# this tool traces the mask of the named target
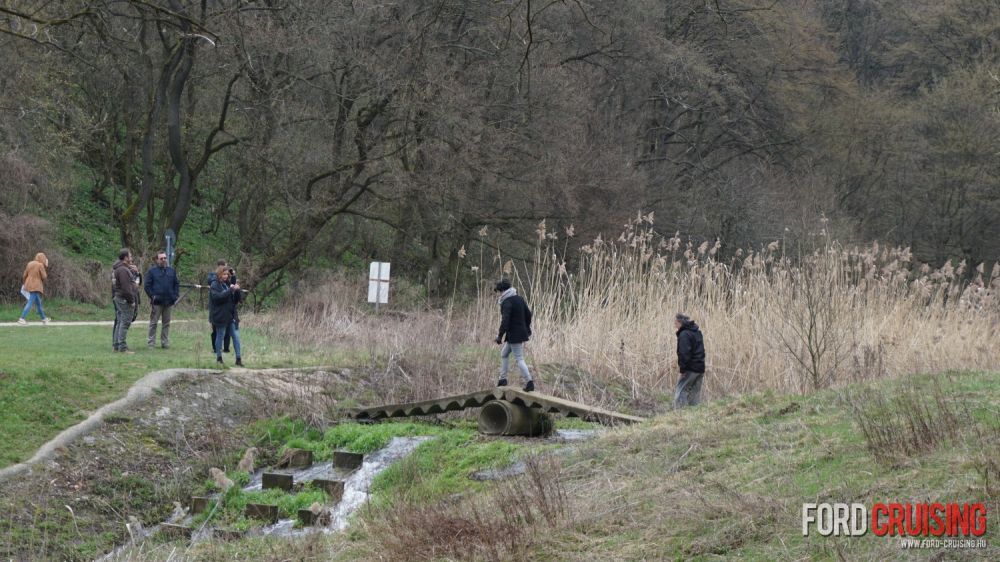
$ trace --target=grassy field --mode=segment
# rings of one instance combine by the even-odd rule
[[[62,298],[43,298],[43,308],[47,317],[54,321],[97,321],[114,320],[114,310],[110,298],[106,306],[84,303]],[[0,303],[0,322],[14,322],[20,317],[25,301],[21,300],[16,302]],[[32,308],[27,318],[28,322],[34,323],[41,322],[36,310]]]
[[[85,303],[63,298],[46,298],[42,304],[47,317],[54,321],[113,321],[115,313],[109,297],[107,304],[101,306]],[[186,306],[180,304],[173,310],[173,319],[186,319],[207,320],[207,312],[204,308],[196,305]],[[16,302],[0,303],[0,322],[14,322],[20,317],[25,301],[21,300]],[[145,296],[143,295],[143,305],[140,310],[139,321],[143,318],[148,319],[149,309]],[[40,320],[34,307],[29,313],[27,319],[29,323],[36,323]],[[196,291],[186,298],[192,299],[197,303],[199,296]]]
[[[132,383],[151,371],[178,367],[215,368],[207,322],[196,321],[171,325],[171,349],[146,348],[147,324],[140,319],[129,332],[128,341],[135,354],[127,355],[113,353],[111,349],[111,328],[103,326],[0,327],[0,467],[27,459],[35,449],[64,429],[86,418],[92,411],[123,396]],[[242,337],[244,361],[249,368],[280,367],[331,364],[344,360],[343,356],[315,348],[309,349],[271,340],[245,322]],[[228,365],[232,365],[235,357],[231,354],[224,357]]]

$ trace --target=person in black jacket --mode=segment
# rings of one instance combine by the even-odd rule
[[[497,386],[506,386],[509,367],[509,357],[512,352],[526,383],[522,390],[529,392],[535,390],[535,385],[524,358],[524,343],[528,341],[531,335],[531,327],[532,313],[524,299],[516,293],[510,282],[504,279],[498,282],[494,289],[499,295],[498,300],[501,310],[501,322],[498,335],[495,341],[498,345],[502,345],[500,377]]]
[[[162,317],[161,346],[166,350],[169,346],[169,335],[172,307],[179,298],[179,280],[174,269],[168,266],[166,253],[161,251],[156,254],[156,265],[150,268],[146,275],[144,288],[147,295],[150,299],[151,309],[147,344],[150,348],[154,347],[158,321]]]
[[[225,259],[221,259],[217,261],[217,267],[225,267],[229,272],[228,284],[237,284],[237,280],[236,273],[234,269],[230,267]],[[224,344],[222,353],[230,353],[231,333],[227,327],[223,342]],[[213,270],[208,274],[206,283],[209,288],[217,279],[217,270]],[[216,349],[215,345],[216,341],[216,329],[213,325],[210,340],[214,352]],[[238,312],[237,310],[236,324],[239,325]]]
[[[242,293],[238,284],[234,283],[230,284],[230,273],[228,267],[219,266],[216,273],[216,278],[210,289],[210,313],[209,318],[216,334],[215,338],[214,347],[217,357],[217,363],[223,364],[222,353],[222,341],[228,329],[231,335],[236,357],[236,365],[242,367],[241,348],[237,319],[237,306],[242,299]]]
[[[678,365],[681,375],[675,390],[674,404],[675,408],[697,405],[700,401],[700,394],[705,368],[705,351],[703,341],[703,336],[696,323],[686,315],[677,314],[675,319]]]

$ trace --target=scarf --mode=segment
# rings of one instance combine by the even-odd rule
[[[498,304],[500,304],[505,300],[510,297],[514,296],[517,294],[515,289],[512,287],[506,290],[502,293],[498,299]]]

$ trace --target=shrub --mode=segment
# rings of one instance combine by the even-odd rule
[[[83,268],[54,248],[52,225],[44,219],[26,214],[11,216],[0,213],[0,299],[9,300],[21,299],[19,292],[22,282],[22,276],[26,265],[39,252],[44,252],[49,259],[48,279],[45,285],[45,293],[47,297],[57,296],[90,303],[105,303],[110,297],[110,268],[104,268],[102,264],[92,263]]]

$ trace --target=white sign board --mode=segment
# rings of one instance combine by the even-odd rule
[[[369,273],[368,303],[384,304],[388,304],[390,272],[390,262],[371,262]]]

